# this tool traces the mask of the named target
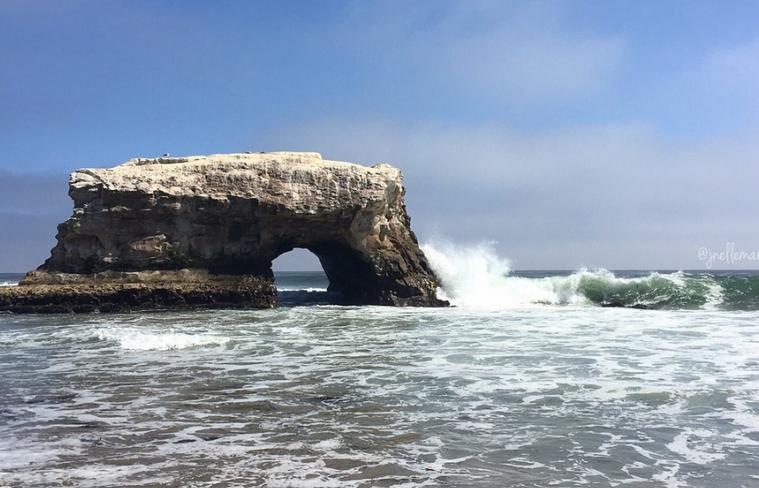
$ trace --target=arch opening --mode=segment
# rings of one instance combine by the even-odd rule
[[[366,261],[356,250],[336,242],[317,243],[302,247],[284,246],[278,250],[277,256],[273,259],[271,267],[278,290],[278,295],[281,303],[285,304],[304,298],[315,301],[339,304],[356,304],[373,303],[380,287],[375,271],[371,263]],[[295,295],[290,292],[301,292]],[[308,286],[319,284],[323,286]]]
[[[339,293],[328,290],[330,282],[318,257],[312,252],[305,248],[294,248],[282,253],[273,260],[271,267],[277,290],[278,301],[281,306],[292,306],[339,303]]]

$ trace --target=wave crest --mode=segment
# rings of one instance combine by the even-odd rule
[[[536,277],[513,276],[507,259],[498,256],[493,241],[469,246],[459,246],[448,243],[427,243],[421,246],[433,269],[441,280],[440,296],[458,307],[485,309],[513,308],[540,305],[594,305],[612,307],[647,308],[713,308],[722,304],[725,298],[725,291],[722,286],[712,275],[690,275],[682,272],[664,273],[654,272],[638,277],[620,277],[605,269],[582,269],[571,274]]]

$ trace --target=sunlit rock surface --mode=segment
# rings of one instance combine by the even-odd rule
[[[72,217],[58,227],[57,244],[47,261],[24,279],[19,289],[37,285],[65,287],[114,286],[124,283],[150,290],[173,282],[177,306],[229,303],[239,306],[264,307],[277,303],[270,263],[276,257],[296,247],[309,249],[319,258],[330,281],[330,291],[338,292],[345,303],[396,305],[444,305],[434,296],[438,283],[414,237],[404,203],[404,187],[400,170],[384,163],[368,167],[350,163],[322,160],[318,153],[250,153],[135,159],[110,169],[82,169],[71,174],[69,193],[75,204]],[[195,296],[189,303],[184,297],[195,284],[214,287],[206,300]],[[243,285],[244,298],[220,300],[215,296],[226,288],[232,293]],[[130,307],[154,305],[152,300],[132,297]]]

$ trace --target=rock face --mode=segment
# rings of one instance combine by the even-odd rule
[[[21,313],[117,312],[130,310],[186,308],[268,308],[276,305],[276,290],[272,281],[254,277],[208,277],[201,279],[192,272],[182,271],[175,273],[138,273],[131,278],[120,276],[115,278],[106,273],[97,275],[67,275],[63,281],[60,276],[47,275],[49,283],[0,288],[0,310]],[[150,277],[162,279],[153,282]]]
[[[273,259],[295,248],[307,248],[319,258],[330,283],[330,291],[340,292],[345,302],[361,304],[405,305],[445,305],[434,296],[438,284],[410,228],[410,220],[405,209],[402,176],[398,169],[384,163],[369,167],[343,162],[325,161],[317,153],[244,153],[172,158],[134,159],[110,169],[83,169],[71,174],[69,194],[75,203],[72,217],[58,227],[58,242],[47,261],[38,270],[27,275],[20,288],[29,285],[87,286],[92,283],[138,283],[149,288],[170,282],[215,284],[254,278],[259,288],[244,301],[250,306],[269,306],[276,301],[271,264]]]

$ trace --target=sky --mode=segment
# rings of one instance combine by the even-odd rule
[[[518,269],[692,269],[705,268],[699,249],[720,250],[732,242],[737,250],[759,251],[759,29],[759,2],[456,1],[157,1],[1,0],[0,5],[0,271],[28,271],[44,261],[54,243],[55,227],[70,215],[72,206],[67,196],[67,174],[76,168],[113,166],[133,157],[275,150],[319,151],[325,158],[369,164],[388,162],[404,170],[411,225],[422,242],[452,242],[463,246],[488,241]],[[295,253],[276,260],[280,269],[318,268],[314,256]],[[719,267],[759,268],[759,262],[745,261]]]

